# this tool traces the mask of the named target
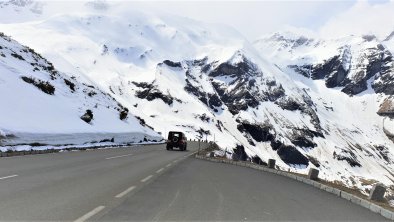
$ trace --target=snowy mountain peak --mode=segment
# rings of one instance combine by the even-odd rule
[[[282,47],[287,48],[293,48],[301,46],[305,44],[308,44],[314,41],[314,39],[306,36],[303,34],[297,32],[289,31],[284,31],[282,32],[276,32],[271,35],[266,36],[259,39],[254,42],[254,44],[259,44],[257,43],[261,41],[264,42],[273,42],[280,43]]]
[[[89,8],[99,11],[104,11],[108,10],[110,6],[108,2],[105,0],[92,0],[94,1],[90,1],[86,3],[86,6]]]
[[[9,1],[0,2],[0,7],[3,11],[9,9],[7,10],[12,10],[20,14],[25,14],[25,11],[28,10],[32,13],[37,14],[42,14],[42,10],[44,5],[44,3],[31,0],[7,0]]]
[[[32,3],[36,3],[32,0],[10,0],[3,2],[2,5],[13,5],[21,7],[25,7],[34,4]]]

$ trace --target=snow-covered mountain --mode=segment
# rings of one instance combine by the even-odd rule
[[[280,168],[306,173],[310,167],[320,168],[323,178],[359,188],[364,192],[371,187],[371,181],[377,180],[389,185],[394,185],[394,158],[393,143],[390,139],[390,117],[392,110],[390,100],[391,77],[393,73],[389,47],[390,37],[384,43],[371,36],[353,37],[337,40],[318,40],[289,33],[273,35],[250,44],[239,32],[227,27],[203,23],[173,16],[146,14],[132,10],[125,5],[118,3],[97,8],[85,3],[86,12],[59,14],[29,22],[1,24],[0,30],[34,49],[51,61],[56,69],[66,73],[71,73],[82,82],[88,81],[97,85],[100,90],[111,95],[133,114],[163,134],[171,130],[181,130],[186,132],[189,138],[215,139],[227,153],[233,153],[246,160],[245,152],[253,161],[275,158]]]
[[[81,82],[77,77],[60,72],[47,60],[30,48],[22,45],[0,32],[0,99],[2,103],[0,111],[0,145],[9,145],[39,143],[44,144],[78,144],[97,141],[114,138],[115,142],[139,142],[145,140],[160,140],[160,136],[148,127],[141,125],[139,120],[129,114],[128,109],[115,100],[112,96],[99,89],[94,83],[86,81]]]
[[[390,36],[383,40],[377,39],[374,35],[354,36],[338,39],[318,39],[288,32],[274,34],[257,40],[253,43],[261,55],[274,63],[290,76],[298,86],[306,89],[314,102],[321,104],[322,110],[317,112],[323,123],[323,128],[328,132],[327,139],[335,141],[334,146],[346,154],[347,158],[342,158],[334,149],[333,158],[339,160],[346,160],[350,165],[357,166],[360,160],[376,155],[388,166],[392,166],[393,162],[392,158],[393,148],[393,139],[394,125],[392,120],[393,116],[393,88],[394,84],[393,47],[392,41]],[[384,167],[384,171],[391,175],[393,169]],[[362,168],[370,168],[370,165],[360,164]]]

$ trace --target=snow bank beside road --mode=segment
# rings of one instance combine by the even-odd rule
[[[134,133],[130,132],[131,133],[86,133],[64,134],[54,134],[32,133],[17,133],[7,136],[0,141],[0,145],[3,146],[33,145],[49,145],[53,146],[70,145],[93,144],[101,142],[110,142],[113,144],[126,144],[133,143],[154,142],[158,142],[162,140],[162,138],[158,136],[153,136],[138,132]]]

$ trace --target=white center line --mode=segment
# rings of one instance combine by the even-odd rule
[[[135,189],[136,187],[135,186],[131,186],[131,187],[122,192],[115,196],[116,198],[120,198],[124,196],[128,193]]]
[[[156,173],[159,173],[165,169],[163,168],[162,168],[158,170],[157,169]]]
[[[128,155],[123,155],[111,157],[106,158],[104,159],[108,159],[106,160],[118,158],[134,155],[132,154],[126,154]]]
[[[165,166],[168,167],[169,167],[173,164],[170,163]]]
[[[11,176],[0,177],[0,180],[6,179],[16,177],[19,175],[9,175]]]
[[[98,213],[106,207],[104,206],[99,206],[97,207],[91,211],[74,221],[75,222],[83,222],[87,220],[93,216]]]
[[[147,181],[153,177],[154,176],[150,175],[145,178],[140,181],[143,182],[143,183]]]

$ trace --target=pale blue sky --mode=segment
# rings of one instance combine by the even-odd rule
[[[305,28],[317,32],[330,21],[336,18],[336,16],[344,14],[357,4],[356,0],[286,0],[287,1],[279,0],[261,0],[259,1],[176,1],[169,2],[167,1],[129,2],[139,9],[153,11],[155,10],[188,17],[198,20],[207,22],[222,23],[232,26],[238,30],[246,37],[252,41],[263,35],[273,33],[273,32],[286,30],[289,26],[299,28]],[[369,5],[372,7],[376,5],[389,3],[389,0],[368,0]]]
[[[172,14],[200,21],[214,23],[220,23],[234,27],[248,39],[252,42],[261,36],[283,31],[295,31],[304,35],[332,38],[336,38],[356,34],[354,35],[374,34],[381,38],[387,37],[390,33],[394,31],[394,0],[255,0],[251,1],[231,0],[203,0],[199,1],[193,0],[178,0],[174,1],[162,0],[79,0],[36,0],[39,1],[45,1],[58,2],[54,8],[56,12],[60,10],[62,12],[84,10],[86,5],[86,1],[98,1],[104,4],[108,3],[109,8],[116,5],[151,13],[157,13]]]

